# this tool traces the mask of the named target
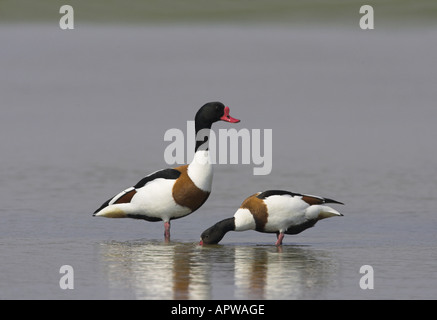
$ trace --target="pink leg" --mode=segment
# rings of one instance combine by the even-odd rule
[[[277,237],[277,241],[275,245],[278,246],[282,245],[282,241],[284,237],[284,233],[282,232],[280,233],[278,233]]]
[[[165,238],[165,242],[169,242],[170,240],[170,222],[168,221],[166,222],[164,222],[165,232],[164,234]]]

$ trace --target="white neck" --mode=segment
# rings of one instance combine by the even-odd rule
[[[195,153],[193,160],[188,167],[188,174],[190,178],[196,186],[204,191],[211,192],[213,173],[213,167],[210,160],[208,150],[200,150]]]

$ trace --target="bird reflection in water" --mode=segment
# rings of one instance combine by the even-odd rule
[[[217,245],[201,247],[194,243],[171,242],[166,244],[159,241],[137,240],[135,241],[117,242],[113,241],[98,244],[102,270],[108,280],[110,298],[117,299],[119,294],[126,298],[126,293],[136,299],[182,299],[293,299],[317,298],[317,292],[321,292],[329,287],[330,279],[338,265],[325,251],[303,246],[283,246],[279,248],[273,246]]]
[[[111,298],[117,299],[117,292],[123,292],[124,297],[126,291],[132,291],[130,295],[137,299],[155,299],[159,300],[176,299],[209,299],[209,285],[205,277],[208,273],[207,264],[200,263],[199,251],[196,244],[172,242],[168,244],[158,241],[139,240],[135,241],[118,242],[112,241],[99,244],[99,251],[103,272],[107,275]]]
[[[235,247],[235,284],[236,288],[235,297],[239,299],[297,299],[314,298],[315,291],[321,291],[327,287],[330,281],[331,276],[335,267],[332,262],[332,259],[326,259],[325,252],[305,247],[285,246],[275,248],[271,246]]]

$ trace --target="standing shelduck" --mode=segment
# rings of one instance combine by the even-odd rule
[[[221,241],[225,234],[230,231],[237,231],[254,230],[264,233],[277,233],[277,246],[281,245],[285,234],[297,234],[315,225],[318,220],[335,216],[343,216],[342,214],[330,207],[324,204],[329,203],[344,204],[331,199],[279,190],[269,190],[257,193],[247,198],[236,212],[233,217],[221,221],[204,231],[201,235],[200,245],[209,244],[216,244]]]
[[[190,164],[174,168],[165,169],[154,172],[142,179],[134,186],[126,189],[108,200],[98,209],[94,212],[93,216],[113,218],[128,218],[141,219],[149,221],[163,221],[165,228],[165,240],[170,241],[170,220],[181,218],[190,214],[202,206],[209,196],[211,190],[213,175],[213,170],[207,146],[208,142],[208,133],[213,123],[221,120],[235,124],[241,120],[233,118],[229,115],[229,108],[218,102],[210,102],[200,108],[195,117],[196,144],[194,158]]]

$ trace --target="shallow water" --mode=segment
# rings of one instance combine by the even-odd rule
[[[1,104],[0,131],[1,160],[0,215],[0,299],[435,299],[437,292],[436,201],[437,179],[435,137],[437,67],[434,60],[437,55],[436,30],[376,30],[371,33],[345,29],[231,26],[125,27],[83,26],[67,33],[48,25],[1,25],[0,40],[2,44],[0,87]],[[235,128],[273,129],[273,170],[269,176],[253,176],[253,165],[216,165],[212,195],[200,210],[185,218],[172,222],[172,242],[163,243],[163,224],[124,219],[117,220],[93,218],[91,213],[112,195],[134,184],[146,174],[168,166],[163,159],[165,147],[164,134],[170,128],[184,129],[202,103],[218,99],[231,107],[231,115],[243,121]],[[286,236],[282,248],[275,248],[275,235],[252,232],[229,233],[218,246],[202,247],[197,245],[201,232],[212,224],[233,214],[245,197],[255,192],[272,188],[321,195],[345,202],[346,206],[336,206],[345,216],[321,221],[314,227],[297,236]],[[74,270],[74,290],[62,290],[59,286],[61,265],[71,265]],[[359,269],[364,265],[372,265],[374,272],[374,289],[361,290]],[[231,127],[227,123],[216,123],[214,129]]]

